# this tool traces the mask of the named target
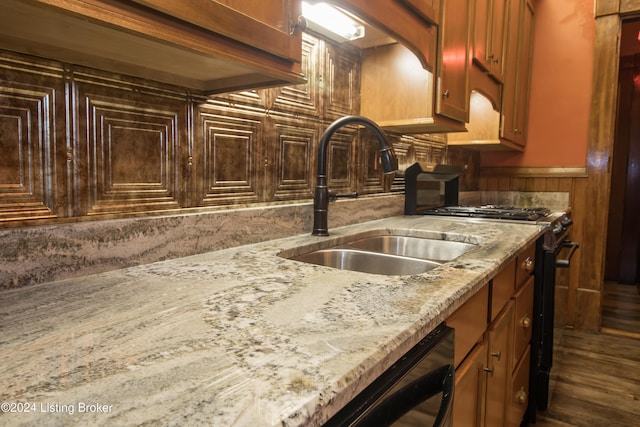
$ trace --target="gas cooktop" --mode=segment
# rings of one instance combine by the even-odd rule
[[[519,207],[496,205],[484,205],[480,206],[450,206],[433,208],[422,211],[423,214],[432,215],[470,217],[496,219],[528,221],[535,221],[548,216],[551,212],[548,208],[540,207],[526,207],[528,208]]]

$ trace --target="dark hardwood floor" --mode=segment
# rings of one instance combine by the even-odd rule
[[[620,284],[613,282],[606,282],[604,286],[604,294],[602,304],[602,331],[610,333],[622,334],[626,332],[640,336],[640,285],[632,285]]]
[[[636,286],[606,283],[603,307],[602,331],[598,333],[589,333],[566,329],[560,329],[555,332],[558,345],[554,363],[554,376],[552,397],[549,409],[544,413],[539,413],[536,426],[565,427],[571,426],[598,427],[617,427],[640,426],[640,297]]]

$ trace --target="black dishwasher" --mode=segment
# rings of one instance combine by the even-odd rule
[[[442,323],[416,345],[324,425],[328,427],[339,426],[363,427],[368,426],[432,426],[443,427],[452,425],[452,413],[454,385],[454,330]]]

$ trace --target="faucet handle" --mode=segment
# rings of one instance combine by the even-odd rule
[[[359,194],[357,192],[345,193],[339,194],[334,191],[329,191],[329,201],[332,202],[336,201],[339,198],[358,198]]]

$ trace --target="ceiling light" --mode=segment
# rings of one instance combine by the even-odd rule
[[[302,13],[306,20],[309,29],[340,42],[355,40],[364,37],[365,33],[364,27],[357,22],[345,13],[334,7],[325,3],[320,3],[310,4],[304,1],[302,3]]]

